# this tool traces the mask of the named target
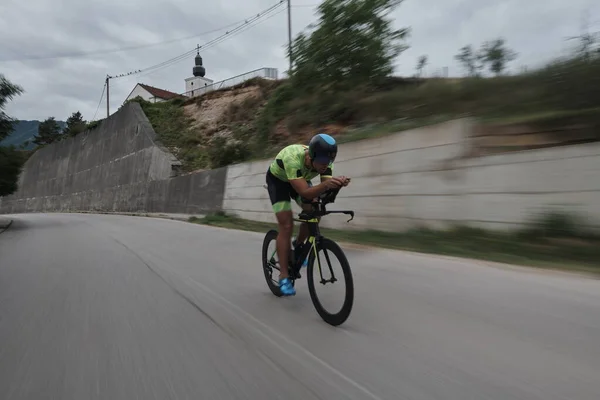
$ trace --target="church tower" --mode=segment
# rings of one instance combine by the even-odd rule
[[[203,60],[199,53],[199,45],[197,48],[197,54],[195,58],[195,64],[193,68],[193,76],[185,79],[186,90],[186,95],[190,97],[194,97],[202,94],[208,91],[212,90],[211,86],[214,81],[205,77],[206,73],[206,69],[203,65]]]

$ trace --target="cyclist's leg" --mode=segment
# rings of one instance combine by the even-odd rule
[[[278,179],[268,172],[267,173],[266,181],[272,208],[277,218],[278,226],[278,235],[276,240],[277,252],[280,268],[280,288],[284,295],[290,295],[295,294],[295,290],[287,278],[289,277],[288,266],[291,238],[293,230],[293,215],[291,209],[291,199],[289,195],[289,184]]]
[[[314,200],[305,199],[300,196],[294,191],[291,195],[292,195],[296,202],[302,209],[304,211],[309,212],[313,210],[311,204]],[[304,243],[307,239],[309,235],[308,223],[301,223],[296,241],[298,243]],[[307,181],[309,187],[312,187],[312,181]]]
[[[299,244],[304,243],[307,239],[309,235],[308,223],[303,222],[300,225],[298,236],[296,238],[296,242]],[[297,201],[302,209],[307,212],[312,210],[311,204],[303,203]]]
[[[291,209],[289,210],[284,209],[275,213],[278,224],[278,234],[276,242],[277,250],[277,254],[280,261],[280,279],[284,279],[289,276],[288,267],[289,254],[291,250],[291,241],[293,230],[293,215]],[[274,207],[287,207],[291,206],[291,202],[279,202],[274,205]]]
[[[303,211],[309,212],[313,210],[311,203],[312,204],[316,199],[310,200],[299,196],[295,191],[290,194],[295,200],[297,204],[301,207]],[[309,233],[309,227],[308,223],[301,223],[298,234],[294,242],[294,248],[303,243],[308,239]],[[302,266],[306,267],[308,264],[308,257],[304,259]],[[307,180],[308,185],[312,187],[312,182]]]

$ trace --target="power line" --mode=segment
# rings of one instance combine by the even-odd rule
[[[216,46],[222,42],[247,30],[274,17],[279,14],[285,11],[285,9],[282,9],[277,12],[262,20],[252,25],[246,25],[240,30],[235,32],[231,31],[228,35],[224,35],[219,38],[204,45],[198,47],[185,53],[169,62],[165,62],[164,65],[157,66],[151,70],[150,69],[142,70],[142,74],[138,76],[140,77],[147,76],[167,67],[168,67],[186,59],[189,56],[195,52],[201,50],[207,50]]]
[[[267,18],[262,18],[264,17],[270,14],[277,8],[284,4],[284,0],[280,0],[279,2],[261,12],[257,13],[256,16],[246,20],[243,24],[208,42],[171,59],[141,70],[130,71],[130,72],[114,76],[107,75],[105,85],[108,90],[109,80],[137,74],[145,72],[144,76],[174,64],[186,58],[195,52],[201,49],[205,50],[218,44],[237,34],[271,18],[286,10],[284,9],[271,15]],[[107,96],[107,115],[109,112],[109,101]],[[260,19],[264,20],[254,23]]]
[[[0,59],[0,62],[7,62],[37,60],[35,61],[65,58],[75,58],[91,56],[102,54],[108,54],[126,51],[135,50],[167,44],[191,39],[213,33],[219,32],[234,26],[236,26],[247,21],[250,17],[219,28],[184,37],[146,44],[126,46],[112,49],[98,50],[87,52],[77,52],[60,54],[48,56],[38,56],[32,55],[11,59]]]
[[[155,72],[166,67],[174,64],[185,59],[196,51],[203,50],[207,50],[245,30],[249,29],[254,26],[269,19],[278,13],[272,15],[260,21],[259,20],[268,15],[283,4],[283,1],[280,2],[259,13],[254,17],[248,20],[243,24],[204,44],[179,56],[143,70],[140,72],[145,72],[145,74],[139,76],[145,76],[152,72]]]
[[[262,18],[268,15],[283,4],[283,0],[266,9],[260,12],[253,17],[247,20],[242,24],[220,36],[202,45],[188,51],[173,58],[141,70],[131,71],[127,73],[109,77],[112,79],[119,78],[127,76],[134,75],[141,73],[146,73],[139,76],[145,76],[152,72],[155,72],[166,67],[174,64],[185,59],[199,50],[206,50],[230,38],[251,27],[258,25],[256,21],[263,19],[263,22],[273,17],[283,11],[283,10],[269,16],[269,18]]]

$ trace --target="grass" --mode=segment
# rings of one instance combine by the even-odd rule
[[[192,121],[184,114],[183,103],[181,99],[155,103],[150,102],[138,97],[129,101],[135,101],[139,103],[156,133],[158,141],[167,147],[182,163],[183,171],[186,172],[206,167],[207,163],[207,157],[206,153],[201,146],[202,142],[195,133],[192,128]]]
[[[172,151],[182,163],[184,171],[220,167],[241,162],[267,158],[287,144],[305,142],[318,130],[334,134],[341,143],[389,135],[398,132],[466,116],[474,117],[486,124],[525,124],[539,128],[549,128],[583,124],[598,132],[600,125],[600,56],[588,61],[574,57],[554,62],[538,70],[517,75],[488,78],[473,77],[457,79],[391,79],[379,85],[353,85],[348,89],[336,92],[328,89],[310,90],[300,87],[291,80],[272,81],[256,78],[233,87],[207,93],[193,99],[151,103],[138,100],[157,133],[159,140]],[[230,103],[210,132],[200,127],[191,128],[191,121],[182,113],[185,104],[201,104],[230,91],[251,85],[258,88],[259,97]]]
[[[526,266],[591,273],[600,276],[600,237],[584,232],[578,232],[573,219],[557,213],[546,215],[531,223],[528,228],[508,233],[493,232],[480,229],[459,226],[446,231],[439,231],[428,229],[414,229],[401,233],[396,233],[377,231],[349,231],[321,228],[323,235],[340,242],[346,242],[385,248],[468,258]],[[264,232],[276,227],[276,223],[267,223],[247,220],[220,212],[200,218],[192,217],[189,222],[232,229],[257,232]]]
[[[528,114],[519,114],[500,117],[484,117],[480,118],[480,122],[488,123],[509,125],[514,124],[539,124],[558,125],[562,123],[569,123],[575,121],[582,121],[596,123],[600,120],[600,108],[588,108],[590,109],[572,110],[556,110],[546,111]]]
[[[339,137],[338,142],[339,144],[346,143],[367,139],[371,139],[391,135],[402,131],[419,128],[430,125],[446,122],[455,118],[455,116],[449,115],[436,115],[428,117],[411,119],[400,119],[384,123],[374,124],[347,130],[344,135]]]

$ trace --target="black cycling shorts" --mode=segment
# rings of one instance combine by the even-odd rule
[[[293,199],[300,206],[303,204],[309,204],[313,202],[298,195],[298,194],[289,182],[284,182],[276,177],[267,169],[266,178],[266,182],[271,203],[274,212],[289,211],[291,210],[291,200]],[[307,181],[309,187],[312,187],[312,181]]]

